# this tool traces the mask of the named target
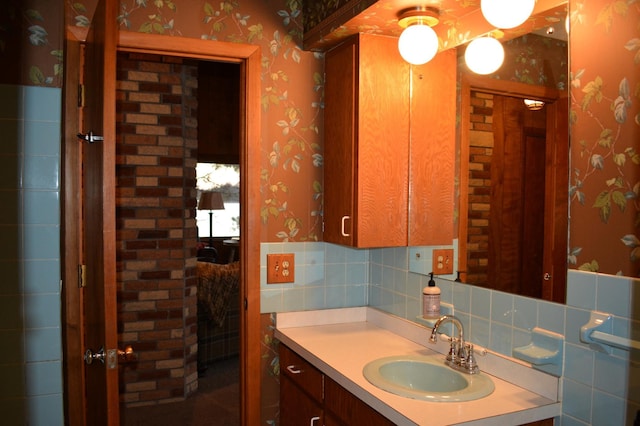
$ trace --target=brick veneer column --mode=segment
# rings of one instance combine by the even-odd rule
[[[468,218],[467,273],[469,281],[481,285],[487,282],[489,223],[491,180],[491,158],[493,150],[493,128],[492,124],[493,106],[493,94],[471,91],[471,125],[469,135],[469,159]]]
[[[117,127],[117,196],[118,316],[119,338],[121,346],[132,345],[138,358],[136,362],[121,365],[121,399],[131,406],[182,400],[197,389],[197,381],[196,240],[195,208],[196,204],[195,173],[197,149],[197,65],[181,58],[127,53],[118,56]]]

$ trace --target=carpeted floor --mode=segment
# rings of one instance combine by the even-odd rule
[[[122,408],[121,413],[121,425],[126,426],[142,426],[146,425],[163,426],[236,426],[240,425],[239,414],[239,360],[234,358],[210,364],[203,377],[199,377],[198,391],[184,402],[131,408]]]

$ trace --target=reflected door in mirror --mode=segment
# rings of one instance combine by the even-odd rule
[[[564,298],[566,255],[566,203],[558,203],[559,194],[566,195],[568,169],[566,159],[568,148],[566,135],[566,114],[558,113],[558,102],[550,102],[540,111],[531,111],[524,104],[523,99],[472,90],[471,99],[475,106],[469,134],[469,165],[468,226],[466,234],[466,267],[465,282],[511,293],[563,302]]]

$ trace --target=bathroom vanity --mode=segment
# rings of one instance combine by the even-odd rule
[[[405,397],[388,392],[373,385],[363,375],[363,367],[376,359],[397,355],[422,356],[444,362],[449,346],[445,338],[434,344],[427,343],[431,329],[367,307],[277,314],[275,337],[280,341],[281,397],[281,424],[339,425],[358,424],[385,425],[520,425],[560,416],[561,404],[558,400],[558,378],[531,368],[525,363],[489,352],[477,359],[482,373],[489,376],[496,387],[492,393],[483,398],[457,402],[434,402]]]

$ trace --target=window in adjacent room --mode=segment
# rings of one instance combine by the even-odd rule
[[[239,222],[240,208],[239,204],[240,182],[240,172],[239,165],[235,164],[197,163],[196,170],[198,197],[199,200],[201,191],[215,191],[222,192],[225,210],[213,210],[213,220],[212,225],[213,237],[239,237],[240,233]],[[209,210],[196,210],[196,218],[198,230],[198,236],[201,238],[209,238]]]

